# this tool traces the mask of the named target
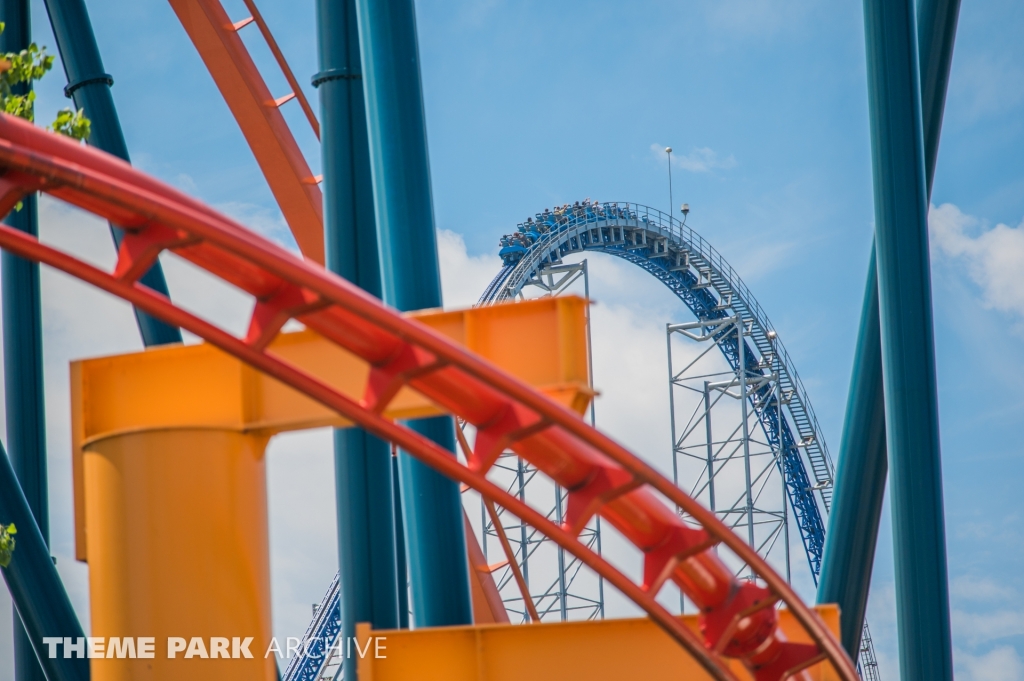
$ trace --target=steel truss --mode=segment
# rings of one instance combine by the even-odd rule
[[[585,620],[601,618],[604,614],[603,580],[588,571],[582,571],[583,564],[537,531],[503,509],[496,509],[497,525],[482,501],[480,511],[482,528],[481,543],[487,560],[498,558],[493,575],[512,622]],[[564,523],[568,499],[567,492],[539,475],[537,469],[510,451],[499,456],[488,478],[511,494],[539,509],[547,508],[546,518],[559,524]],[[500,532],[504,534],[519,567],[526,586],[530,604],[526,601],[502,549]],[[579,541],[596,553],[600,553],[600,532],[596,521],[589,524],[578,537]]]
[[[480,304],[523,298],[523,288],[545,278],[544,269],[564,267],[564,256],[596,250],[635,263],[663,283],[689,308],[698,321],[696,327],[711,335],[735,376],[746,375],[748,381],[736,381],[747,393],[747,400],[736,400],[748,414],[737,421],[751,430],[750,419],[760,424],[766,450],[774,452],[784,480],[788,504],[778,503],[785,515],[791,509],[815,584],[822,565],[826,515],[831,505],[834,467],[806,391],[769,319],[738,274],[706,240],[679,220],[659,210],[632,202],[581,203],[541,214],[518,226],[518,233],[502,240],[517,247],[502,249],[503,266],[485,290]],[[863,631],[869,650],[861,653],[860,666],[865,679],[878,680],[878,672],[866,620]],[[742,319],[743,333],[729,333],[730,319]],[[784,535],[788,522],[779,524]]]
[[[667,340],[673,475],[674,481],[720,516],[725,524],[746,538],[749,545],[770,562],[783,562],[787,579],[791,577],[786,490],[782,470],[781,435],[768,439],[747,401],[778,409],[789,402],[789,396],[782,391],[773,354],[758,365],[768,371],[762,374],[730,366],[714,351],[722,339],[733,338],[742,353],[745,345],[740,339],[749,333],[749,324],[735,316],[716,321],[713,332],[706,321],[667,325]],[[676,371],[673,337],[684,337],[696,343],[700,351]],[[783,416],[780,412],[776,421],[781,425]]]
[[[738,366],[749,367],[743,371],[736,367],[723,368],[714,350],[723,340],[731,340],[742,354],[747,344],[739,340],[751,334],[752,322],[736,316],[716,320],[714,324],[703,321],[666,325],[674,482],[719,515],[723,523],[746,538],[749,545],[772,564],[783,560],[787,582],[791,577],[788,509],[783,456],[778,444],[784,441],[779,432],[772,438],[763,419],[753,419],[758,410],[775,410],[780,429],[786,422],[785,410],[792,402],[793,394],[781,386],[777,351],[763,356],[752,370],[743,357]],[[868,623],[864,620],[858,666],[864,681],[881,681]],[[673,335],[708,345],[675,372]],[[722,497],[722,481],[733,494]]]

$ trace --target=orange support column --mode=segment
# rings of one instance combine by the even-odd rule
[[[96,640],[91,667],[94,681],[161,680],[273,681],[276,677],[274,656],[264,659],[271,637],[270,581],[264,452],[269,439],[277,433],[324,426],[345,427],[352,425],[332,410],[208,344],[167,346],[130,354],[71,363],[72,427],[77,558],[89,563],[92,633]],[[580,414],[594,394],[586,381],[585,300],[566,297],[458,311],[416,313],[417,320],[494,362]],[[279,335],[268,349],[297,368],[316,368],[327,385],[357,399],[365,392],[370,366],[309,330]],[[402,389],[389,404],[384,414],[393,420],[443,414],[439,406],[411,389]],[[152,657],[141,657],[139,638],[152,638]],[[167,639],[176,637],[181,648],[171,658]],[[544,348],[543,362],[522,348]],[[125,650],[125,638],[132,638],[133,649]]]
[[[274,658],[263,659],[271,637],[270,583],[264,451],[268,437],[215,429],[169,429],[116,435],[88,444],[83,459],[89,553],[92,636],[104,638],[105,658],[90,661],[94,681],[141,679],[276,680]],[[110,637],[153,637],[153,658],[119,659]]]

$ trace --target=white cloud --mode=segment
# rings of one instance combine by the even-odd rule
[[[14,681],[13,644],[12,640],[13,632],[13,619],[14,613],[10,597],[6,588],[0,588],[0,681]]]
[[[1024,270],[1024,222],[1013,228],[1002,223],[988,230],[978,218],[965,214],[954,204],[944,204],[938,207],[932,207],[929,218],[930,228],[934,249],[952,262],[962,264],[970,278],[980,287],[983,301],[986,307],[1008,313],[1024,324],[1024,280],[1020,275]]]
[[[1024,612],[1017,610],[999,610],[983,612],[966,612],[962,610],[954,609],[951,614],[952,628],[956,639],[961,642],[973,647],[1010,637],[1024,635]]]
[[[267,451],[268,508],[274,633],[281,640],[288,636],[302,636],[312,616],[312,605],[320,601],[338,569],[337,538],[332,435],[328,428],[280,435],[272,440]]]
[[[673,153],[672,158],[673,165],[689,172],[700,173],[706,173],[716,169],[726,170],[737,166],[737,161],[733,155],[723,156],[709,147],[694,148],[687,154]],[[666,157],[665,146],[654,142],[650,147],[652,154],[661,161]]]
[[[742,38],[771,36],[780,31],[799,25],[815,3],[814,0],[714,0],[704,3],[707,20],[712,29]]]
[[[469,29],[477,30],[485,26],[499,8],[504,4],[502,0],[469,0],[460,4],[455,14],[456,25]]]
[[[1024,670],[1019,653],[1014,648],[1004,645],[1006,641],[1024,635],[1024,614],[1014,607],[1017,601],[1015,591],[990,579],[960,576],[951,580],[950,589],[954,602],[951,619],[956,677],[962,681],[1024,681]],[[893,582],[879,582],[877,565],[875,582],[872,586],[868,608],[868,616],[882,679],[899,679],[898,650],[898,634],[896,618],[896,594]],[[956,606],[958,602],[978,607],[980,612],[969,612]],[[994,643],[999,646],[991,650]]]
[[[174,186],[186,193],[194,195],[198,192],[198,186],[194,179],[187,173],[180,173],[174,177],[173,182]]]
[[[745,241],[743,248],[733,248],[737,255],[731,259],[731,263],[737,272],[742,273],[741,278],[749,285],[783,269],[792,261],[790,257],[801,244],[794,240],[770,240],[764,237],[754,237]]]
[[[1018,596],[1014,589],[991,579],[961,575],[950,580],[950,592],[953,602],[951,621],[954,649],[955,676],[962,681],[1024,681],[1024,665],[1016,648],[1005,645],[1024,635],[1024,615],[1017,606]],[[873,584],[868,614],[883,679],[899,679],[895,588],[892,582]]]
[[[1024,69],[1010,54],[982,53],[967,52],[954,63],[950,86],[952,91],[949,99],[952,110],[968,123],[987,117],[1007,113],[1024,101]]]
[[[213,205],[212,207],[237,221],[248,228],[298,254],[298,248],[293,236],[280,210],[250,203],[235,201],[229,201]]]
[[[877,659],[880,678],[888,680],[899,679],[898,646],[898,638],[896,616],[896,600],[894,583],[890,581],[882,581],[878,577],[877,557],[876,559],[875,576],[871,585],[866,613]]]
[[[492,254],[469,255],[462,235],[443,228],[437,232],[438,253],[442,284],[443,298],[446,308],[456,308],[469,307],[476,304],[486,287],[501,268],[501,260],[496,254],[497,248]]]
[[[957,669],[957,678],[963,681],[1024,681],[1024,663],[1019,654],[1013,647],[1003,646],[994,649],[985,654],[976,656],[958,651],[954,658]]]
[[[1011,587],[988,578],[962,575],[951,580],[950,589],[954,607],[951,613],[951,622],[955,646],[954,661],[957,668],[957,677],[969,681],[1024,681],[1024,664],[1018,651],[1004,643],[1024,635],[1024,615],[1017,606],[1019,600],[1016,591]],[[964,607],[970,607],[974,610],[969,612]]]
[[[246,333],[254,304],[254,300],[248,293],[236,288],[175,254],[166,253],[161,256],[161,260],[172,298],[177,305],[201,318],[211,322],[239,337]],[[199,339],[187,332],[183,332],[186,342],[198,342]]]
[[[972,602],[993,602],[1008,599],[1014,595],[1013,590],[989,578],[981,578],[965,575],[961,575],[950,581],[950,592],[954,599]]]

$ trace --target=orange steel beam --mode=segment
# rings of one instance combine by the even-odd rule
[[[294,76],[288,78],[294,92],[278,98],[273,97],[237,32],[250,21],[232,22],[218,0],[168,0],[200,55],[239,125],[304,256],[320,264],[324,263],[322,192],[278,107],[295,97],[303,97]],[[252,18],[263,31],[266,24],[254,14]],[[280,53],[274,42],[270,48],[277,58]],[[304,107],[309,117],[312,112],[307,102]]]
[[[272,434],[324,425],[345,427],[352,421],[207,343],[75,361],[71,365],[72,424],[76,557],[89,562],[92,632],[98,637],[146,635],[162,638],[188,630],[193,635],[214,636],[227,631],[252,635],[257,649],[266,650],[270,634],[270,570],[267,544],[265,451]],[[410,316],[467,349],[478,349],[510,373],[530,376],[533,385],[582,414],[589,401],[585,338],[586,302],[579,298],[550,298],[514,305],[447,311],[429,310]],[[371,368],[363,361],[312,330],[279,334],[266,351],[318,376],[332,388],[358,400]],[[263,659],[216,662],[214,667],[189,670],[190,661],[93,660],[93,681],[107,681],[149,674],[158,678],[274,680],[273,664]],[[509,623],[507,612],[474,535],[467,536],[475,624]],[[383,414],[392,419],[432,416],[443,412],[418,392],[406,389],[395,396]],[[538,341],[548,347],[548,360],[539,362],[518,348]],[[165,538],[188,526],[187,550]],[[496,345],[489,340],[496,336],[513,342]]]
[[[486,562],[481,546],[477,540],[467,514],[463,508],[463,522],[466,535],[467,553],[469,562],[471,591],[473,610],[473,624],[509,624],[510,620],[502,599],[490,569]]]
[[[326,406],[499,505],[556,542],[629,598],[693,657],[713,679],[736,680],[727,660],[738,659],[756,681],[782,681],[826,660],[842,681],[858,681],[856,669],[833,633],[756,552],[709,511],[628,450],[584,422],[579,415],[414,320],[407,319],[351,283],[291,253],[198,202],[114,158],[9,116],[0,117],[0,215],[10,212],[29,192],[42,191],[121,225],[127,231],[113,272],[102,270],[8,226],[0,224],[0,247],[18,256],[52,266],[119,297],[189,332]],[[248,333],[243,339],[182,309],[136,281],[163,250],[169,250],[256,298]],[[315,371],[304,370],[267,349],[292,317],[371,365],[363,399],[355,400],[334,389]],[[380,413],[406,385],[477,428],[472,458],[465,465],[437,444]],[[568,492],[568,524],[562,527],[485,477],[504,448],[510,448]],[[597,513],[643,554],[642,581],[635,581],[579,541],[579,530]],[[657,601],[658,594],[670,579],[700,608],[700,638]],[[811,643],[791,642],[778,624],[780,600],[791,611]],[[714,549],[721,544],[748,566],[757,580],[740,580]],[[510,342],[500,334],[485,341],[497,345]]]
[[[611,681],[666,678],[703,681],[711,677],[648,620],[631,618],[549,623],[532,626],[466,626],[401,630],[374,630],[366,623],[357,624],[356,637],[362,647],[368,639],[380,641],[380,656],[375,656],[371,645],[369,654],[351,659],[358,664],[358,678],[379,681],[561,681],[567,679],[585,679],[589,681]],[[781,610],[778,625],[794,641],[808,642],[791,612]],[[814,608],[832,632],[838,632],[839,618],[837,605],[823,605]],[[831,668],[821,663],[807,673],[812,681],[836,681],[837,677]],[[698,631],[699,621],[695,614],[680,618],[691,630]],[[740,679],[750,678],[737,662],[732,662],[732,671]]]
[[[252,434],[268,438],[279,433],[321,427],[350,427],[354,423],[331,409],[208,344],[167,346],[134,353],[71,362],[72,455],[76,520],[76,558],[88,560],[85,532],[85,498],[82,461],[85,450],[101,441],[130,434],[188,428]],[[462,346],[478,352],[513,375],[525,376],[532,386],[580,414],[587,408],[592,392],[588,386],[585,338],[585,301],[577,297],[543,298],[514,306],[492,306],[451,311],[426,310],[407,315]],[[303,370],[316,371],[320,379],[344,395],[359,400],[371,369],[365,362],[311,330],[280,334],[266,350]],[[441,415],[444,411],[418,392],[406,388],[396,394],[382,414],[393,420]],[[546,362],[518,349],[540,339],[550,351]],[[496,347],[488,340],[495,335],[509,339],[510,343]]]

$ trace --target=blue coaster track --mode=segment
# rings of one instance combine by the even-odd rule
[[[804,388],[789,357],[774,331],[764,312],[733,268],[696,232],[662,211],[638,204],[619,202],[580,202],[540,213],[519,225],[516,232],[502,237],[499,244],[503,266],[479,299],[482,305],[518,298],[524,286],[539,277],[545,266],[560,264],[566,255],[594,250],[616,256],[640,266],[668,287],[702,322],[739,316],[747,327],[744,353],[747,376],[756,377],[778,370],[781,395],[766,382],[750,391],[749,401],[769,443],[783,453],[780,459],[789,499],[815,582],[820,571],[825,534],[824,513],[830,508],[833,466]],[[707,326],[734,371],[739,369],[740,355],[736,334],[727,334],[727,324]],[[780,419],[779,398],[789,416]]]
[[[339,576],[336,575],[315,612],[313,618],[301,640],[297,655],[291,658],[281,678],[285,681],[317,681],[325,677],[323,673],[328,667],[338,669],[332,679],[339,679],[343,658],[341,635],[341,609]]]

